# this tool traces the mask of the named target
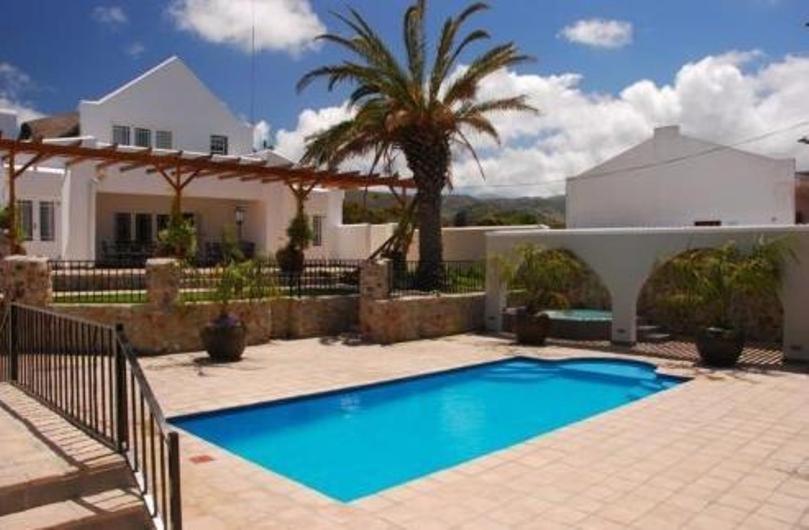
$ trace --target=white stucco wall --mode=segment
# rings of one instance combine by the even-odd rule
[[[795,160],[774,159],[720,146],[681,135],[677,127],[667,127],[656,130],[653,138],[578,176],[567,180],[567,228],[693,226],[696,221],[721,221],[723,226],[746,225],[789,225],[795,222]]]

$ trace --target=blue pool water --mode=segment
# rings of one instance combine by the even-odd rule
[[[377,385],[178,418],[172,423],[233,453],[341,501],[351,501],[511,445],[675,386],[684,380],[656,374],[652,365],[638,362],[598,360],[543,361],[517,357],[509,360]]]
[[[546,313],[552,319],[582,321],[604,321],[608,322],[612,320],[612,315],[611,311],[588,309],[569,309],[565,310],[547,310],[542,312]]]

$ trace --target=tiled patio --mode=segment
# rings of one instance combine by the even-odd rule
[[[184,513],[188,529],[409,529],[650,528],[809,528],[809,375],[778,370],[703,371],[681,361],[652,359],[663,371],[694,376],[690,383],[513,447],[349,504],[341,504],[189,435],[182,434]],[[281,342],[249,349],[242,363],[217,367],[206,363],[202,353],[143,359],[143,365],[168,415],[214,409],[366,383],[465,365],[520,353],[545,357],[606,356],[613,354],[557,346],[538,349],[519,348],[502,339],[470,335],[384,347],[318,339]]]

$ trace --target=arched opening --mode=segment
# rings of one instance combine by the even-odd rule
[[[596,271],[575,253],[564,248],[546,250],[546,252],[562,254],[577,271],[573,281],[557,292],[553,302],[544,305],[538,309],[549,314],[552,324],[549,339],[581,341],[609,341],[611,336],[612,318],[611,312],[612,304],[610,292]],[[503,331],[513,332],[515,315],[520,308],[530,304],[525,286],[516,281],[508,285],[508,294],[503,315]]]
[[[694,338],[700,329],[710,321],[710,310],[689,299],[683,293],[675,264],[677,260],[696,256],[714,248],[707,247],[687,250],[660,260],[646,279],[637,298],[638,330],[638,348],[644,352],[673,358],[698,359]],[[755,294],[741,293],[734,296],[729,310],[730,320],[745,332],[746,344],[742,362],[761,364],[776,364],[782,359],[781,346],[784,322],[784,311],[778,295],[773,292]]]

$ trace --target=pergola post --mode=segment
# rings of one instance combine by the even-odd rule
[[[19,247],[17,225],[17,217],[16,212],[17,208],[16,199],[16,186],[15,163],[15,150],[10,150],[8,160],[8,186],[9,190],[8,213],[8,217],[9,227],[8,232],[10,243],[12,253],[17,253]]]

